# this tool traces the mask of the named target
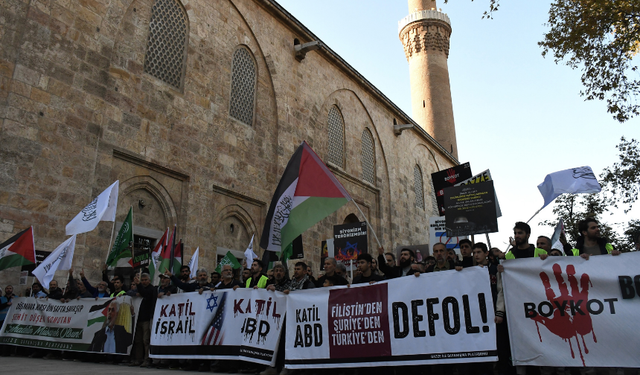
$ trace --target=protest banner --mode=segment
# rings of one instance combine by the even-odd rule
[[[371,285],[363,284],[348,287],[320,288],[293,292],[288,295],[287,314],[285,366],[289,369],[366,367],[473,362],[488,362],[496,360],[496,334],[493,319],[493,302],[487,268],[471,267],[460,271],[446,271],[399,278]]]
[[[342,262],[347,268],[349,270],[355,269],[358,255],[368,252],[367,222],[358,222],[339,225],[334,225],[334,256],[336,260]]]
[[[457,183],[455,186],[459,186],[472,184],[490,181],[493,181],[491,174],[489,169],[486,170],[467,179]],[[496,216],[501,217],[502,215],[497,196],[494,191],[494,196],[496,208]]]
[[[450,237],[497,232],[498,230],[497,219],[496,215],[495,194],[492,181],[486,182],[446,188],[444,192],[446,213],[445,215],[447,234]]]
[[[472,177],[470,165],[468,162],[446,169],[431,174],[434,191],[436,195],[436,199],[438,207],[438,212],[440,216],[445,216],[444,195],[444,190],[445,188],[454,186],[461,181]]]
[[[142,299],[125,296],[115,298],[89,299],[72,300],[66,303],[51,299],[37,299],[33,297],[18,297],[13,299],[11,307],[8,311],[4,325],[0,331],[0,344],[70,351],[76,351],[126,355],[130,353],[134,335],[137,314]],[[113,332],[114,337],[111,341],[107,339],[106,328]]]
[[[429,244],[432,249],[433,245],[439,242],[445,244],[447,249],[454,249],[458,255],[460,252],[459,241],[468,237],[466,236],[459,236],[451,237],[447,236],[446,229],[446,221],[444,217],[437,216],[429,218],[429,228],[430,240]]]
[[[640,316],[640,273],[637,266],[640,262],[640,253],[626,253],[618,256],[591,256],[589,260],[578,257],[549,257],[543,261],[538,258],[508,260],[504,262],[503,282],[513,361],[515,365],[580,367],[640,367],[640,358],[637,353],[640,343],[638,316]]]
[[[275,355],[286,310],[286,295],[279,292],[269,292],[263,289],[240,289],[235,290],[226,290],[206,291],[201,295],[197,293],[183,293],[161,298],[157,300],[151,334],[150,358],[190,359],[220,359],[243,360],[260,364],[273,366],[275,362]]]

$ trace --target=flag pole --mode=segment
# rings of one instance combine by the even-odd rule
[[[105,265],[107,261],[111,251],[111,247],[113,239],[113,234],[115,229],[116,221],[117,220],[114,220],[111,233],[109,245],[107,253],[107,257],[105,259]],[[85,236],[85,240],[86,242],[86,238]]]
[[[373,234],[375,239],[378,244],[378,247],[382,247],[382,246],[377,236],[373,227],[369,221],[367,220],[366,216],[357,204],[354,199],[351,199],[351,200],[354,204],[369,226]]]
[[[541,210],[545,207],[543,207],[541,208],[535,212],[533,216],[526,222],[528,224]]]

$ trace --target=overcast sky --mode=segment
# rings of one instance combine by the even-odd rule
[[[618,161],[617,145],[621,136],[639,139],[640,119],[634,119],[622,125],[608,115],[604,102],[585,102],[579,95],[581,89],[580,72],[541,56],[541,49],[537,44],[547,29],[544,24],[548,17],[549,1],[503,1],[493,20],[481,19],[489,1],[453,0],[449,4],[437,3],[452,21],[452,31],[449,68],[460,163],[469,161],[474,174],[490,168],[503,215],[498,221],[500,232],[491,235],[492,245],[504,249],[515,222],[528,220],[544,203],[537,187],[548,173],[585,165],[591,166],[598,176],[605,167]],[[393,0],[277,0],[280,4],[408,114],[411,115],[409,72],[401,43],[398,38],[398,21],[409,14],[407,1]],[[552,228],[537,225],[540,221],[553,218],[551,204],[532,220],[532,237],[552,234]],[[640,208],[626,215],[621,212],[604,219],[611,223],[623,223],[640,218]]]

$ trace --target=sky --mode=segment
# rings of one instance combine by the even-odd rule
[[[451,19],[452,31],[448,61],[458,148],[459,162],[470,162],[474,174],[490,169],[503,216],[498,219],[499,232],[490,235],[491,244],[504,250],[515,222],[528,220],[544,203],[537,187],[549,173],[580,166],[591,166],[597,177],[604,168],[618,161],[617,145],[622,137],[640,139],[640,119],[636,118],[621,124],[607,114],[605,102],[593,101],[585,102],[579,94],[582,88],[579,71],[542,56],[538,43],[545,33],[550,1],[521,1],[503,0],[491,20],[481,18],[490,0],[452,0],[445,5],[441,0],[436,4]],[[411,116],[409,69],[398,34],[398,21],[409,14],[407,1],[393,0],[276,0],[288,11],[405,112]],[[553,219],[552,208],[550,204],[530,222],[533,242],[538,235],[551,235],[554,228],[537,225],[540,221]],[[632,219],[640,219],[640,207],[625,215],[622,211],[603,218],[616,229],[624,230],[624,224]]]

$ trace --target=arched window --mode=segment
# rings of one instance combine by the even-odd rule
[[[363,179],[368,182],[375,185],[375,154],[374,143],[373,138],[371,133],[368,129],[364,129],[362,135],[362,144],[361,159],[362,165]]]
[[[154,0],[151,19],[149,25],[149,35],[144,66],[144,72],[153,76],[176,88],[181,89],[183,85],[183,78],[185,69],[188,35],[188,18],[185,10],[178,0]]]
[[[328,157],[328,161],[340,167],[344,168],[344,122],[341,114],[339,110],[336,106],[332,106],[329,112],[328,119],[328,134],[329,138]]]
[[[239,47],[234,53],[233,57],[232,68],[231,94],[230,105],[230,115],[240,121],[250,126],[253,124],[257,71],[255,61],[252,54],[248,48],[244,47]]]
[[[415,164],[414,171],[414,188],[416,199],[415,206],[419,208],[424,209],[424,195],[423,178],[421,170],[419,166]]]

